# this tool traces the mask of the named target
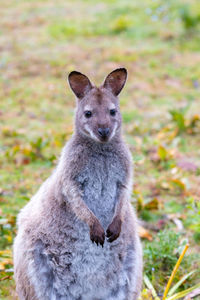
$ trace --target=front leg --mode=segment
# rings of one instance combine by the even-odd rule
[[[125,211],[126,207],[126,202],[128,201],[129,195],[129,189],[126,185],[120,184],[118,188],[118,199],[115,210],[114,216],[111,222],[106,231],[106,235],[107,239],[108,242],[112,242],[118,238],[120,234],[121,230],[122,223],[124,220]]]
[[[122,221],[120,217],[120,215],[115,215],[115,216],[112,221],[110,225],[108,227],[106,232],[107,240],[108,242],[112,242],[118,238],[120,234],[121,230]]]
[[[104,241],[105,239],[105,235],[104,230],[102,226],[98,220],[96,221],[98,222],[94,222],[93,225],[90,226],[90,238],[93,243],[95,242],[97,245],[97,247],[99,243],[103,248]]]
[[[75,213],[76,217],[83,221],[84,222],[89,225],[90,231],[90,238],[93,243],[99,244],[103,247],[105,236],[104,230],[102,226],[97,218],[92,211],[91,211],[82,198],[82,196],[79,188],[75,182],[71,180],[70,182],[68,179],[68,183],[63,192],[64,195],[67,201],[70,203],[72,211]]]

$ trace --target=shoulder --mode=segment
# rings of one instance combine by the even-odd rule
[[[127,145],[124,141],[123,139],[119,139],[121,140],[117,142],[113,145],[113,148],[117,155],[120,159],[125,165],[130,166],[133,164],[132,155]]]
[[[56,174],[61,174],[62,176],[68,174],[72,174],[76,175],[84,165],[87,160],[88,154],[87,147],[76,138],[76,136],[72,136],[70,140],[66,143],[62,151],[57,168],[56,169]]]
[[[82,144],[74,134],[68,142],[67,142],[63,148],[61,155],[61,160],[63,159],[71,161],[73,161],[81,157],[81,153],[82,155],[87,152],[87,150],[83,142]]]

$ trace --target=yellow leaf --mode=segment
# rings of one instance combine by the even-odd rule
[[[184,183],[179,179],[172,179],[171,182],[180,189],[183,190],[187,189],[186,188]]]
[[[1,271],[5,269],[5,268],[4,264],[0,262],[0,269]]]
[[[31,146],[29,145],[25,146],[22,150],[23,154],[29,156],[31,154],[32,150]]]
[[[158,148],[158,155],[161,160],[166,160],[167,156],[167,151],[161,144]]]
[[[158,206],[159,202],[157,198],[156,197],[150,200],[151,201],[146,202],[144,206],[145,208],[150,210],[154,209],[158,209]]]
[[[142,238],[148,239],[150,241],[154,240],[153,239],[152,235],[149,233],[149,231],[144,228],[145,227],[139,226],[139,236]]]
[[[11,243],[12,241],[12,236],[8,235],[5,236],[8,242]]]

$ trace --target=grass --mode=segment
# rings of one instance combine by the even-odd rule
[[[149,278],[159,294],[163,294],[165,286],[184,241],[190,243],[190,247],[174,279],[175,283],[187,272],[198,270],[180,286],[178,292],[198,283],[200,243],[199,233],[200,229],[200,161],[199,154],[200,134],[199,94],[200,84],[200,23],[199,19],[200,9],[198,0],[152,1],[105,0],[100,2],[75,0],[69,1],[58,0],[54,3],[50,1],[9,0],[1,4],[0,17],[0,45],[1,50],[0,65],[0,235],[0,300],[16,299],[12,274],[12,245],[16,230],[16,215],[35,192],[54,167],[64,144],[73,131],[74,99],[66,80],[68,72],[75,69],[87,74],[95,83],[100,84],[105,76],[113,69],[120,66],[126,67],[129,72],[128,82],[121,96],[121,108],[124,121],[124,135],[130,146],[135,164],[135,182],[133,190],[133,203],[138,211],[139,218],[145,221],[147,229],[153,240],[148,242],[143,236],[144,259],[144,272]],[[177,227],[177,219],[182,225],[182,229]]]

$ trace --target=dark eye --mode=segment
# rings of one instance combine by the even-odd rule
[[[117,115],[116,114],[116,110],[115,109],[111,109],[110,111],[110,115],[113,116]]]
[[[92,116],[92,112],[90,111],[85,111],[84,114],[86,118],[90,118]]]

